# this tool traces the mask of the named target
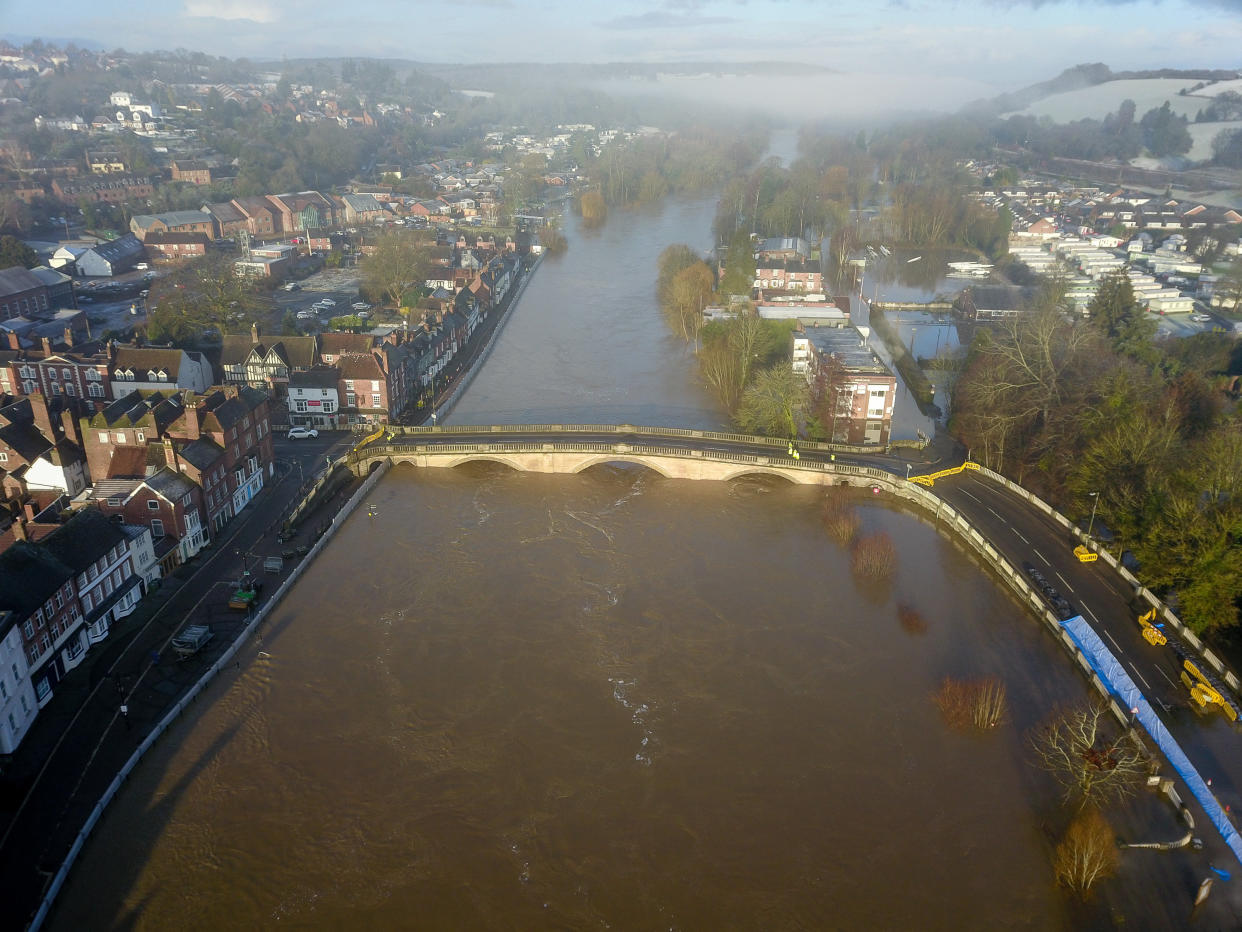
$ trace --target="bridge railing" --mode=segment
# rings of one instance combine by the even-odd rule
[[[482,433],[539,433],[544,434],[567,433],[589,433],[660,437],[688,437],[781,449],[787,449],[789,443],[788,439],[698,429],[608,424],[583,425],[552,424],[525,425],[391,426],[387,431],[393,436],[407,436],[430,435],[437,436],[476,435]],[[876,454],[876,447],[815,441],[798,441],[797,449],[833,453]]]

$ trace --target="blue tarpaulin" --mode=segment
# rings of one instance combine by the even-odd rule
[[[1242,838],[1205,782],[1121,664],[1086,621],[1080,615],[1060,623],[1087,659],[1092,668],[1125,708],[1132,711],[1204,809],[1208,818],[1217,828],[1226,843],[1242,864]]]

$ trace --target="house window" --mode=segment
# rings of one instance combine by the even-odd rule
[[[12,712],[8,713],[8,718],[11,730],[16,734],[18,730],[17,723]]]
[[[72,380],[72,370],[66,368],[62,370],[63,379],[66,381]]]
[[[102,444],[107,444],[109,441],[109,434],[106,432],[98,432],[98,441]]]
[[[76,396],[77,393],[75,385],[71,383],[65,384],[65,391],[67,395],[72,396]]]
[[[98,398],[102,398],[104,395],[104,390],[102,385],[96,382],[92,382],[88,387],[88,392],[91,397]]]
[[[59,382],[51,382],[52,395],[60,395],[62,392],[61,386]]]
[[[48,376],[52,380],[56,380],[58,376],[57,372],[54,368],[50,368],[47,370]]]
[[[154,499],[148,499],[146,504],[149,511],[157,511],[159,508],[159,504],[158,500]]]
[[[295,411],[299,413],[303,413],[308,410],[308,406],[306,401],[302,400],[297,400],[295,403]]]
[[[0,679],[0,699],[7,700],[8,698],[8,693],[7,686],[5,680]]]
[[[27,639],[32,639],[34,636],[34,625],[32,620],[27,619],[23,626],[24,633]]]
[[[39,643],[39,648],[41,654],[51,649],[51,641],[49,635],[45,632],[40,636]]]
[[[38,700],[41,702],[50,694],[51,688],[45,676],[38,681],[36,685],[36,692]]]
[[[0,451],[0,463],[6,463],[8,460],[8,455],[7,451]]]
[[[151,532],[154,539],[159,539],[165,536],[163,523],[161,519],[153,518],[150,523]]]
[[[20,702],[22,707],[23,713],[29,717],[30,711],[25,695],[20,695]]]
[[[85,377],[88,382],[96,382],[100,381],[102,377],[98,371],[94,369],[88,369],[85,374]]]
[[[124,444],[126,442],[126,438],[124,432],[118,432],[115,436],[116,443],[120,444]]]
[[[34,378],[36,374],[34,368],[25,365],[19,368],[19,374],[23,379]]]
[[[27,380],[23,382],[23,389],[26,394],[34,394],[37,388],[36,383],[32,380]]]

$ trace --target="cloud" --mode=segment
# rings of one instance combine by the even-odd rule
[[[738,21],[734,17],[686,15],[659,10],[655,10],[640,14],[619,16],[598,24],[601,28],[615,30],[660,29],[678,29],[727,24]]]
[[[185,0],[184,11],[187,16],[228,20],[248,20],[258,23],[275,23],[280,16],[270,4],[256,0]]]

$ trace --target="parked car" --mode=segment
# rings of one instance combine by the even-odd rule
[[[337,302],[333,299],[326,297],[323,298],[317,303],[319,303],[326,307],[335,307]]]
[[[286,282],[282,287],[283,290],[287,292],[292,292],[296,291],[301,290],[301,286],[295,282]]]
[[[1190,320],[1198,322],[1207,322],[1212,319],[1210,315],[1202,313],[1194,313],[1190,315]]]
[[[298,426],[290,428],[287,435],[289,440],[308,439],[312,439],[317,438],[318,434],[317,429]]]
[[[140,262],[135,264],[135,269],[141,271],[145,271],[149,269],[149,264],[146,262]]]

